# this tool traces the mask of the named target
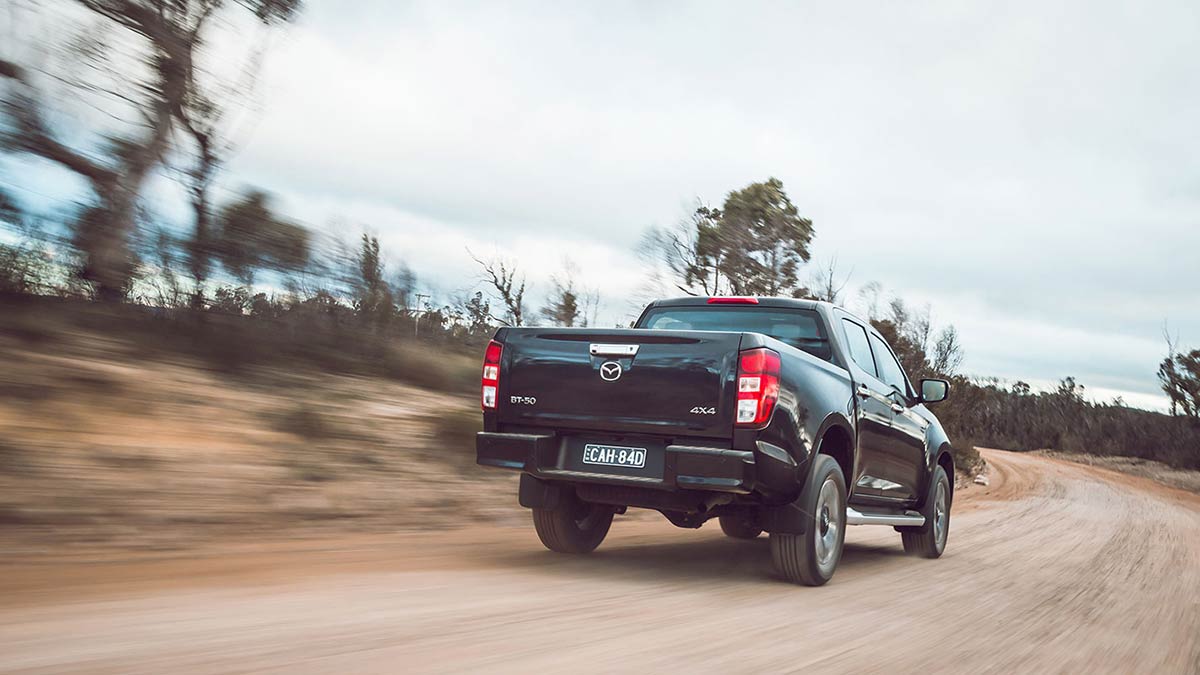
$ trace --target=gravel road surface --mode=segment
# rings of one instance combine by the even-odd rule
[[[794,587],[773,579],[766,537],[750,542],[725,539],[714,521],[699,531],[678,530],[659,520],[617,519],[607,542],[591,557],[575,558],[546,553],[528,528],[472,526],[452,531],[326,541],[231,546],[201,554],[133,554],[108,560],[11,560],[0,564],[0,673],[443,672],[828,672],[1200,672],[1200,498],[1138,478],[1041,457],[988,451],[992,485],[963,490],[955,504],[948,549],[939,561],[904,557],[899,536],[889,528],[851,527],[840,568],[830,584],[821,588]]]

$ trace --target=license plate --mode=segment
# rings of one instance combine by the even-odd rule
[[[645,468],[647,449],[641,448],[592,444],[585,444],[582,459],[584,464],[636,468]]]

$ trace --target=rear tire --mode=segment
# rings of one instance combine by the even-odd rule
[[[575,501],[555,510],[532,508],[533,520],[538,537],[547,549],[560,553],[581,554],[591,553],[604,539],[610,528],[614,513],[612,507]]]
[[[797,502],[805,518],[805,534],[770,533],[770,544],[773,563],[777,572],[788,581],[811,586],[823,585],[832,578],[842,553],[846,523],[846,489],[844,477],[838,463],[829,455],[816,455],[808,481]]]
[[[744,514],[719,515],[719,521],[720,527],[726,536],[737,539],[746,540],[752,540],[756,538],[761,534],[763,530],[754,520],[751,516]]]
[[[950,522],[950,512],[952,492],[947,475],[941,465],[935,468],[929,491],[922,513],[925,517],[925,525],[919,528],[900,528],[904,550],[907,554],[933,559],[940,557],[944,551],[947,542]]]

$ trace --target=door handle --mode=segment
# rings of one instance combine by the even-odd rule
[[[894,402],[889,406],[893,412],[898,414],[902,413],[907,409],[903,405]]]
[[[871,393],[869,389],[866,385],[861,384],[857,387],[856,394],[863,399],[871,397]]]

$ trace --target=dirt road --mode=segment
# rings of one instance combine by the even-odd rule
[[[903,557],[898,535],[886,528],[851,528],[839,573],[828,586],[816,589],[789,586],[772,578],[766,539],[747,543],[725,539],[713,523],[698,532],[677,530],[662,522],[618,520],[608,541],[591,558],[567,558],[542,551],[530,528],[469,528],[460,531],[228,551],[222,555],[94,563],[9,563],[0,568],[0,672],[174,672],[608,672],[621,671],[778,672],[783,671],[1200,672],[1200,499],[1143,480],[1038,457],[989,452],[994,483],[965,491],[955,507],[949,547],[942,560],[928,561]]]

